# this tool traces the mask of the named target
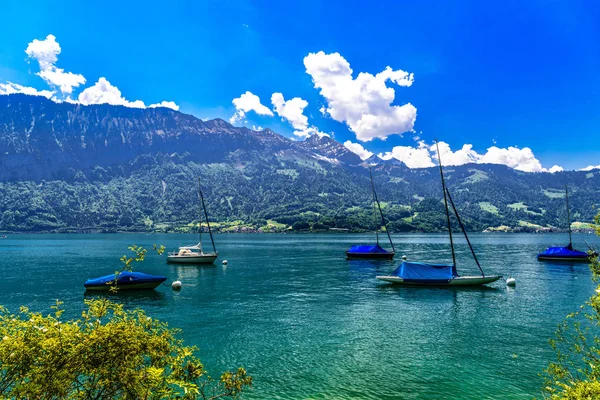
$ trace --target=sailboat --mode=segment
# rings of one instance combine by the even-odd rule
[[[381,221],[381,225],[385,228],[392,250],[390,251],[380,246],[379,241],[379,235],[378,226],[375,231],[376,237],[376,244],[369,244],[353,245],[346,253],[347,260],[358,259],[385,259],[389,260],[393,259],[395,252],[394,245],[381,209],[381,207],[374,186],[372,173],[369,169],[373,198],[374,208],[376,205]]]
[[[572,245],[572,241],[571,220],[567,185],[565,185],[565,196],[568,222],[569,244],[564,247],[550,247],[538,254],[537,259],[541,261],[547,260],[560,261],[577,261],[588,262],[592,256],[596,255],[595,253],[591,255],[586,252],[575,250]]]
[[[441,180],[444,197],[444,202],[453,263],[451,264],[437,264],[418,262],[413,262],[403,261],[401,265],[388,276],[376,276],[377,279],[394,284],[413,285],[444,286],[468,286],[481,285],[494,282],[502,277],[498,275],[485,275],[477,258],[449,191],[445,185],[441,160],[438,146],[436,142]],[[449,201],[469,247],[478,267],[481,272],[481,276],[460,276],[457,271],[456,264],[456,260],[448,204]]]
[[[198,192],[201,204],[206,221],[213,249],[213,252],[204,252],[202,248],[202,227],[200,222],[199,231],[199,241],[196,245],[179,247],[178,251],[168,253],[167,262],[176,263],[207,264],[212,264],[218,258],[218,253],[216,250],[208,216],[203,195],[201,190],[200,179],[198,179]]]

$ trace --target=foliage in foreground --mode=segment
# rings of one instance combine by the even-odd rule
[[[550,341],[552,348],[556,351],[557,360],[551,363],[546,370],[544,391],[551,400],[587,400],[600,399],[600,261],[596,256],[591,264],[592,278],[598,285],[593,296],[577,311],[567,316],[566,320],[558,326],[555,338]],[[600,213],[595,219],[596,223],[600,225]],[[600,226],[596,231],[600,237]]]
[[[148,317],[142,310],[125,311],[121,305],[103,299],[85,301],[86,307],[80,319],[67,321],[60,319],[63,312],[60,301],[55,305],[53,313],[45,316],[22,307],[18,314],[13,314],[4,308],[0,309],[0,398],[46,398],[105,399],[109,398],[140,399],[196,398],[213,399],[224,397],[236,398],[253,381],[243,368],[222,374],[219,380],[210,379],[200,360],[194,356],[195,348],[184,346],[182,340],[175,338],[178,331],[168,328],[167,324]]]

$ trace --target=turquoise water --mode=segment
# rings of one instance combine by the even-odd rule
[[[186,343],[198,345],[201,358],[215,377],[222,370],[244,365],[256,380],[253,388],[244,398],[301,399],[305,398],[440,399],[518,399],[539,396],[541,384],[538,374],[554,355],[547,343],[559,322],[594,293],[589,271],[585,265],[539,263],[534,255],[549,245],[565,245],[564,234],[513,234],[473,235],[472,240],[486,272],[515,277],[518,285],[513,290],[500,281],[487,288],[463,289],[393,287],[376,281],[375,275],[390,272],[399,262],[345,261],[344,252],[350,244],[372,241],[372,235],[302,235],[250,234],[246,235],[215,235],[220,257],[217,265],[208,267],[166,265],[164,256],[151,255],[139,270],[168,276],[168,282],[178,279],[184,283],[180,293],[162,285],[156,291],[120,294],[115,298],[131,307],[142,306],[149,314],[183,330]],[[36,310],[47,310],[56,298],[63,300],[70,316],[76,316],[82,308],[84,279],[114,272],[129,243],[145,246],[160,243],[172,248],[195,241],[193,235],[146,235],[142,234],[90,235],[12,235],[0,241],[0,303],[16,311],[21,304]],[[410,260],[446,261],[450,259],[445,235],[394,235],[398,254],[406,254]],[[464,243],[457,244],[459,273],[477,272]],[[586,249],[585,240],[600,246],[597,236],[576,234],[574,241],[577,248]],[[230,262],[226,267],[219,264],[224,258]]]

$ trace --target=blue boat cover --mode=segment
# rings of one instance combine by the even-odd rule
[[[550,247],[538,255],[538,257],[543,256],[541,257],[556,258],[579,258],[586,259],[589,257],[588,253],[580,251],[573,249],[571,245],[564,247]]]
[[[354,245],[346,252],[350,253],[371,254],[382,254],[389,253],[389,251],[388,251],[377,244],[373,245]]]
[[[124,285],[136,283],[164,282],[167,278],[163,276],[156,276],[139,272],[134,272],[124,271],[119,274],[117,281],[117,285]],[[115,280],[115,274],[113,274],[91,279],[86,280],[84,287],[93,286],[97,286],[106,285]]]
[[[407,282],[439,283],[446,283],[459,276],[454,265],[442,264],[433,264],[418,262],[410,262],[404,261],[396,270],[392,272],[392,275],[400,277]]]

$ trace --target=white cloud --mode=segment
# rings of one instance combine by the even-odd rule
[[[468,144],[463,145],[463,147],[455,152],[453,152],[448,144],[444,142],[439,142],[440,156],[444,165],[461,165],[469,163],[476,163],[478,158],[481,157],[472,149],[472,145]],[[436,144],[433,144],[429,149],[432,154],[432,157],[437,160]]]
[[[282,93],[273,93],[271,97],[271,101],[277,114],[284,119],[290,122],[294,129],[303,130],[308,127],[308,117],[303,114],[303,110],[308,104],[308,102],[298,97],[285,101]]]
[[[163,101],[160,103],[152,104],[149,106],[147,107],[152,108],[161,108],[159,107],[174,109],[172,110],[178,111],[179,109],[179,107],[175,102],[171,101]]]
[[[600,165],[595,166],[591,165],[588,166],[584,168],[580,169],[580,171],[590,171],[596,169],[600,169]]]
[[[553,173],[563,171],[562,167],[555,165],[549,169],[544,168],[541,163],[535,156],[531,149],[527,147],[521,149],[517,147],[500,148],[495,146],[489,147],[485,154],[480,154],[473,150],[471,144],[466,144],[460,149],[456,151],[452,151],[449,145],[444,142],[439,142],[440,155],[444,166],[456,165],[461,165],[471,163],[486,164],[501,164],[519,170],[527,172],[549,172]],[[389,152],[379,154],[379,157],[385,160],[395,158],[403,162],[410,168],[419,168],[430,167],[436,165],[432,160],[437,160],[436,145],[427,145],[421,140],[418,147],[404,146],[396,146]]]
[[[30,43],[25,51],[29,58],[37,60],[41,71],[36,74],[46,81],[46,83],[52,87],[56,87],[66,96],[70,96],[75,88],[85,83],[86,79],[80,74],[75,74],[71,72],[66,72],[62,69],[55,66],[58,56],[61,52],[61,48],[54,35],[49,34],[44,40],[39,40],[35,39]]]
[[[111,84],[106,78],[102,77],[92,86],[87,88],[80,93],[77,99],[71,99],[73,89],[85,84],[86,80],[83,75],[66,72],[55,65],[61,52],[61,48],[54,35],[49,34],[44,40],[35,39],[29,43],[25,51],[28,57],[38,62],[40,70],[36,75],[40,76],[51,88],[57,88],[62,96],[56,96],[56,90],[38,90],[34,88],[23,86],[12,82],[0,83],[0,94],[6,94],[21,93],[46,97],[56,102],[64,102],[87,105],[92,104],[103,104],[122,105],[135,108],[146,108],[145,104],[140,100],[130,102],[123,97],[119,89]],[[160,103],[154,104],[147,107],[164,107],[178,110],[179,106],[171,101],[164,101]]]
[[[421,140],[418,147],[406,146],[395,146],[391,152],[381,153],[377,156],[384,160],[388,160],[394,158],[403,162],[410,168],[423,168],[435,166],[432,160],[429,147]]]
[[[121,92],[117,87],[112,85],[106,78],[102,77],[92,86],[87,88],[80,93],[76,102],[84,105],[101,104],[121,105],[132,108],[147,108],[144,102],[140,100],[129,101],[123,97]],[[171,101],[164,101],[160,103],[149,105],[148,108],[153,108],[163,107],[178,110],[180,107]]]
[[[494,146],[488,148],[486,153],[480,156],[478,163],[502,164],[521,171],[530,172],[546,172],[546,169],[542,167],[541,163],[535,156],[530,148],[526,147],[522,149],[511,146],[507,148],[501,148]]]
[[[317,128],[313,126],[312,126],[302,130],[296,130],[292,133],[295,135],[302,138],[307,138],[314,135],[321,137],[325,136],[326,137],[331,137],[331,135],[327,133],[321,131]]]
[[[42,90],[40,91],[36,89],[31,87],[27,87],[11,82],[5,83],[0,83],[0,95],[6,95],[19,93],[36,96],[42,96],[48,98],[52,98],[55,92],[47,90]]]
[[[367,159],[373,155],[373,153],[364,148],[361,144],[351,142],[350,140],[347,141],[342,144],[347,148],[347,149],[356,154],[363,160]]]
[[[320,89],[320,94],[327,100],[327,108],[322,108],[320,112],[329,114],[334,120],[345,123],[355,133],[358,140],[368,142],[375,138],[379,138],[383,140],[392,134],[400,134],[413,130],[416,119],[417,110],[412,104],[408,103],[401,106],[391,105],[395,98],[395,90],[386,86],[387,80],[402,87],[408,87],[412,85],[414,78],[413,74],[400,70],[393,70],[389,67],[374,76],[369,73],[359,73],[355,80],[352,76],[353,72],[349,64],[339,53],[327,54],[321,51],[317,53],[310,53],[304,59],[305,70],[312,78],[315,88]]]
[[[271,101],[274,107],[275,112],[284,120],[288,121],[296,131],[292,133],[296,136],[303,138],[307,138],[312,135],[325,136],[330,137],[330,135],[320,131],[319,129],[313,126],[309,126],[308,117],[303,114],[304,109],[308,106],[308,102],[302,98],[296,97],[286,101],[282,93],[273,93],[271,97]]]
[[[146,106],[142,101],[138,100],[131,102],[122,97],[120,90],[103,77],[102,77],[92,86],[87,88],[80,93],[78,99],[79,103],[84,105],[99,104],[121,105],[134,108],[145,108]]]
[[[265,106],[260,102],[260,98],[249,91],[247,91],[238,98],[234,98],[232,102],[236,109],[236,111],[229,121],[233,124],[237,123],[243,120],[246,114],[250,111],[254,111],[256,114],[261,115],[274,116],[273,112],[269,108]]]
[[[548,172],[553,173],[560,172],[564,171],[563,167],[556,165],[555,165],[549,169]]]

